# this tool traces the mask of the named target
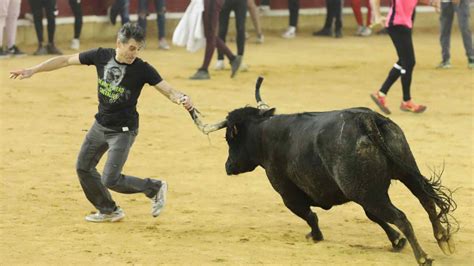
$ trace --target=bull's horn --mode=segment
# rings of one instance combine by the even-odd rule
[[[207,135],[208,134],[210,133],[226,127],[227,121],[225,120],[219,122],[214,124],[203,124],[199,117],[200,112],[196,109],[194,108],[193,110],[189,112],[194,122],[200,131]]]
[[[264,78],[261,76],[259,76],[256,83],[255,97],[257,102],[257,108],[260,109],[269,109],[269,106],[261,99],[260,92],[260,87],[262,83]]]

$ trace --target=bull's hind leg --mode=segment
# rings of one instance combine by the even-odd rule
[[[419,175],[418,179],[412,178],[402,178],[400,179],[419,200],[421,204],[428,214],[430,221],[432,224],[433,232],[440,248],[444,254],[449,255],[455,253],[455,245],[452,237],[449,231],[450,222],[447,222],[448,230],[445,229],[441,223],[440,219],[444,218],[447,221],[446,213],[450,212],[451,205],[452,199],[446,194],[436,193],[433,187],[437,186],[441,187],[441,184],[432,184]],[[444,208],[444,212],[437,215],[435,199],[439,202],[437,203]],[[431,191],[431,198],[427,193]]]
[[[391,243],[394,250],[394,251],[398,251],[402,250],[406,243],[406,239],[401,236],[398,232],[388,225],[388,224],[366,210],[365,211],[365,212],[368,218],[374,222],[380,225],[387,235]]]
[[[312,212],[310,208],[312,200],[302,191],[295,185],[291,182],[287,182],[284,186],[284,190],[279,192],[283,200],[286,207],[299,217],[306,221],[311,228],[311,232],[306,235],[306,239],[311,239],[316,242],[323,240],[323,235],[319,228],[318,223],[318,218],[316,213]]]
[[[405,236],[408,240],[413,250],[415,257],[417,261],[420,265],[431,265],[433,260],[425,253],[419,244],[414,232],[411,224],[404,213],[393,205],[390,201],[387,194],[385,199],[372,202],[371,204],[363,206],[369,212],[381,220],[388,223],[394,224]]]

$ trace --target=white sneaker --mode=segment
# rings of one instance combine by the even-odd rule
[[[214,70],[224,70],[225,68],[224,60],[217,60],[216,64],[215,65]]]
[[[70,48],[74,50],[79,50],[80,48],[80,40],[78,39],[72,39]]]
[[[295,28],[293,27],[289,27],[281,36],[286,39],[291,39],[296,37]]]
[[[364,28],[364,26],[358,26],[356,31],[355,34],[357,36],[361,36],[361,34]]]
[[[25,16],[25,19],[31,22],[34,22],[34,19],[32,13],[25,13],[24,18]]]
[[[249,65],[243,62],[242,62],[239,68],[239,71],[242,72],[248,72],[249,70]]]
[[[162,181],[161,187],[160,188],[156,195],[151,199],[152,203],[152,216],[155,217],[159,216],[164,207],[166,202],[166,198],[167,190],[168,189],[166,181]]]
[[[256,43],[259,44],[263,44],[264,42],[264,35],[262,34],[258,35],[257,34]]]
[[[104,214],[100,212],[101,211],[86,216],[85,219],[86,221],[99,223],[106,222],[117,222],[121,220],[125,217],[125,215],[123,211],[119,206],[115,211],[110,214]]]
[[[370,36],[372,34],[372,30],[368,27],[366,27],[364,26],[360,34],[360,36],[365,37]]]
[[[263,15],[268,15],[268,14],[270,11],[270,6],[268,5],[260,5],[258,8],[260,15],[265,16]]]
[[[170,47],[165,39],[161,39],[160,41],[159,39],[159,44],[158,48],[164,50],[169,50],[170,48]]]

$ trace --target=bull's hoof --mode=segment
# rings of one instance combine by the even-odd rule
[[[309,240],[314,241],[312,242],[316,243],[323,240],[324,239],[322,235],[323,234],[315,235],[314,236],[311,232],[306,235],[306,239]]]
[[[400,251],[405,247],[406,243],[406,239],[402,237],[398,239],[393,242],[392,243],[393,251],[398,252]]]
[[[431,266],[434,260],[431,258],[427,256],[428,257],[423,257],[418,260],[420,266]]]
[[[445,255],[449,255],[454,254],[455,250],[455,246],[454,241],[452,236],[442,236],[441,239],[438,239],[438,245]]]

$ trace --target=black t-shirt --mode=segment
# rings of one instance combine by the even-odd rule
[[[138,128],[139,115],[136,109],[137,101],[143,87],[147,83],[152,86],[157,84],[163,80],[158,72],[150,65],[137,57],[132,64],[126,64],[120,63],[115,60],[116,53],[114,49],[97,48],[79,54],[80,64],[95,65],[98,77],[98,98],[99,100],[98,113],[94,116],[100,125],[119,131],[134,130]]]

